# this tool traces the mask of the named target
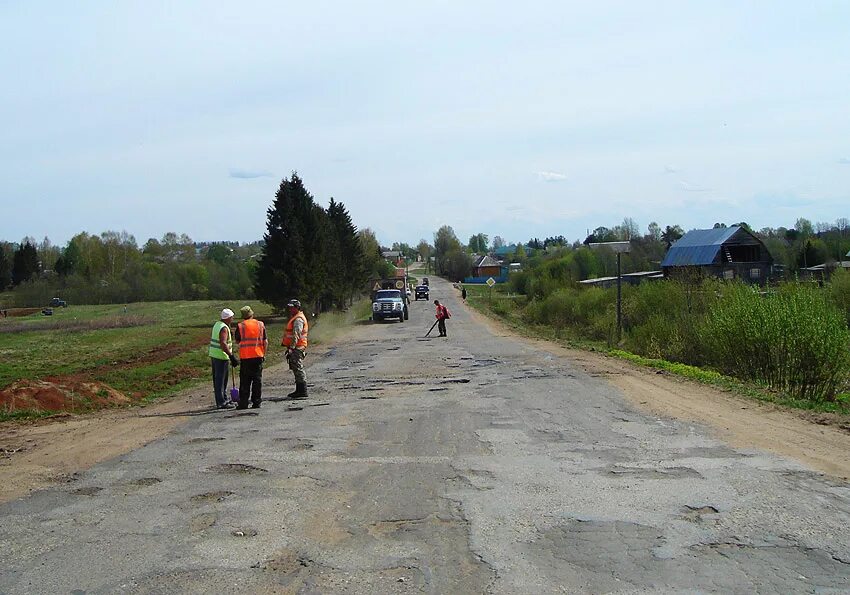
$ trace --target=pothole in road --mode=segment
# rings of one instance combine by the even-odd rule
[[[708,459],[741,458],[750,457],[753,455],[739,452],[724,446],[717,447],[694,447],[686,449],[679,455],[683,458],[691,458],[689,457]]]
[[[434,388],[429,388],[428,390],[429,392],[448,391],[448,388],[444,387],[436,387]]]
[[[683,508],[683,512],[682,519],[698,523],[703,521],[704,515],[709,515],[716,514],[720,511],[712,505],[695,506],[685,505]]]
[[[219,490],[196,495],[191,497],[190,501],[194,503],[201,503],[215,501],[220,502],[225,500],[229,496],[233,495],[234,492],[223,490]]]
[[[379,521],[372,524],[368,530],[370,534],[376,537],[390,537],[399,538],[412,533],[418,533],[423,531],[432,532],[441,532],[449,528],[457,527],[459,523],[458,519],[448,518],[443,518],[435,513],[424,518],[398,519]]]
[[[218,517],[213,513],[204,513],[197,515],[190,520],[190,528],[191,532],[195,533],[203,531],[215,525]]]
[[[264,570],[287,575],[300,572],[302,569],[315,566],[315,562],[307,557],[298,553],[293,550],[285,548],[274,553],[275,554],[259,566]]]
[[[90,487],[82,487],[71,491],[71,494],[75,495],[90,496],[94,495],[98,493],[103,490],[103,487],[92,486]]]
[[[605,474],[612,475],[616,477],[633,477],[649,479],[665,479],[688,478],[702,478],[702,475],[694,469],[686,467],[674,467],[654,469],[647,468],[625,467],[616,466],[608,469]]]
[[[260,468],[252,465],[239,463],[228,463],[226,464],[220,464],[209,468],[209,471],[230,474],[259,474],[268,473],[267,469]]]
[[[494,359],[481,359],[477,360],[473,363],[473,367],[487,367],[495,365],[502,363],[498,360]]]
[[[462,384],[469,383],[471,379],[467,378],[448,378],[438,382],[441,384],[447,384],[458,383]]]
[[[216,441],[220,441],[226,439],[223,437],[198,437],[190,439],[186,442],[190,444],[196,443],[200,443]]]
[[[291,450],[310,450],[314,448],[314,444],[311,442],[303,439],[295,438],[288,438],[279,437],[274,439],[274,441],[282,443],[286,446]]]
[[[158,478],[154,477],[145,477],[130,481],[127,485],[131,486],[135,486],[142,487],[154,485],[161,482],[162,480]]]
[[[253,537],[258,535],[258,531],[255,529],[236,529],[231,532],[231,535],[235,537]]]

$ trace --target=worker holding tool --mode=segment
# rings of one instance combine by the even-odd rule
[[[439,337],[447,337],[445,321],[451,317],[451,316],[446,306],[442,305],[438,300],[433,300],[436,308],[436,314],[435,314],[438,324]]]
[[[304,370],[304,362],[308,340],[309,325],[306,317],[302,310],[300,300],[292,299],[287,304],[291,317],[286,326],[282,341],[282,345],[286,348],[286,358],[295,378],[296,390],[287,395],[292,399],[304,399],[308,398],[306,374]]]
[[[215,323],[212,330],[208,352],[212,366],[213,383],[215,404],[217,409],[231,409],[234,405],[227,400],[226,391],[229,370],[228,362],[235,368],[239,363],[233,353],[230,326],[233,320],[234,312],[226,308],[220,312],[220,320]]]
[[[268,346],[268,342],[264,323],[255,319],[252,308],[246,305],[240,309],[243,320],[237,326],[235,338],[239,344],[240,378],[239,403],[236,409],[247,409],[249,394],[252,402],[252,408],[260,408],[262,399],[262,376],[263,364]]]

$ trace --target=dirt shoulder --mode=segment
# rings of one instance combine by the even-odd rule
[[[657,415],[701,423],[713,428],[718,438],[736,447],[760,449],[794,459],[816,470],[846,480],[850,479],[850,434],[847,422],[837,423],[826,416],[782,408],[743,397],[665,373],[634,365],[626,361],[596,353],[563,347],[548,341],[518,336],[507,326],[468,307],[473,317],[499,335],[511,335],[536,347],[569,359],[590,375],[602,377],[618,388],[634,406]]]
[[[73,473],[86,469],[97,463],[131,451],[166,434],[192,416],[210,412],[210,392],[205,385],[186,390],[177,396],[149,406],[106,410],[79,415],[68,414],[29,422],[3,422],[0,426],[0,503],[12,500],[55,483],[69,480]]]

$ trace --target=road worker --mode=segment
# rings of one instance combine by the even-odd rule
[[[435,315],[438,322],[438,329],[440,337],[447,337],[445,321],[450,318],[450,314],[446,306],[441,304],[438,300],[434,300],[436,311]]]
[[[226,308],[220,312],[220,320],[215,323],[212,329],[208,353],[211,360],[215,403],[217,409],[233,408],[233,404],[228,400],[226,391],[229,373],[229,364],[234,367],[238,366],[238,361],[233,353],[230,326],[233,320],[234,312]]]
[[[251,307],[246,305],[240,309],[243,320],[237,326],[235,338],[239,345],[240,375],[240,382],[239,403],[236,409],[247,409],[249,394],[252,404],[252,408],[260,408],[262,400],[262,376],[263,364],[268,346],[268,342],[264,322],[254,319],[254,313]]]
[[[282,344],[286,349],[286,358],[295,378],[296,389],[287,396],[293,399],[304,399],[308,397],[307,390],[307,382],[304,364],[308,342],[309,325],[299,300],[293,299],[287,303],[290,316],[283,335]]]

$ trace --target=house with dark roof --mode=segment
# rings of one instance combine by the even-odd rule
[[[473,277],[500,277],[505,275],[507,267],[494,258],[488,255],[478,257],[474,262],[473,267]]]
[[[665,278],[692,278],[696,276],[715,277],[728,280],[738,279],[750,283],[762,285],[767,282],[773,271],[773,259],[763,242],[745,228],[738,226],[699,230],[691,230],[671,246],[661,264]]]

